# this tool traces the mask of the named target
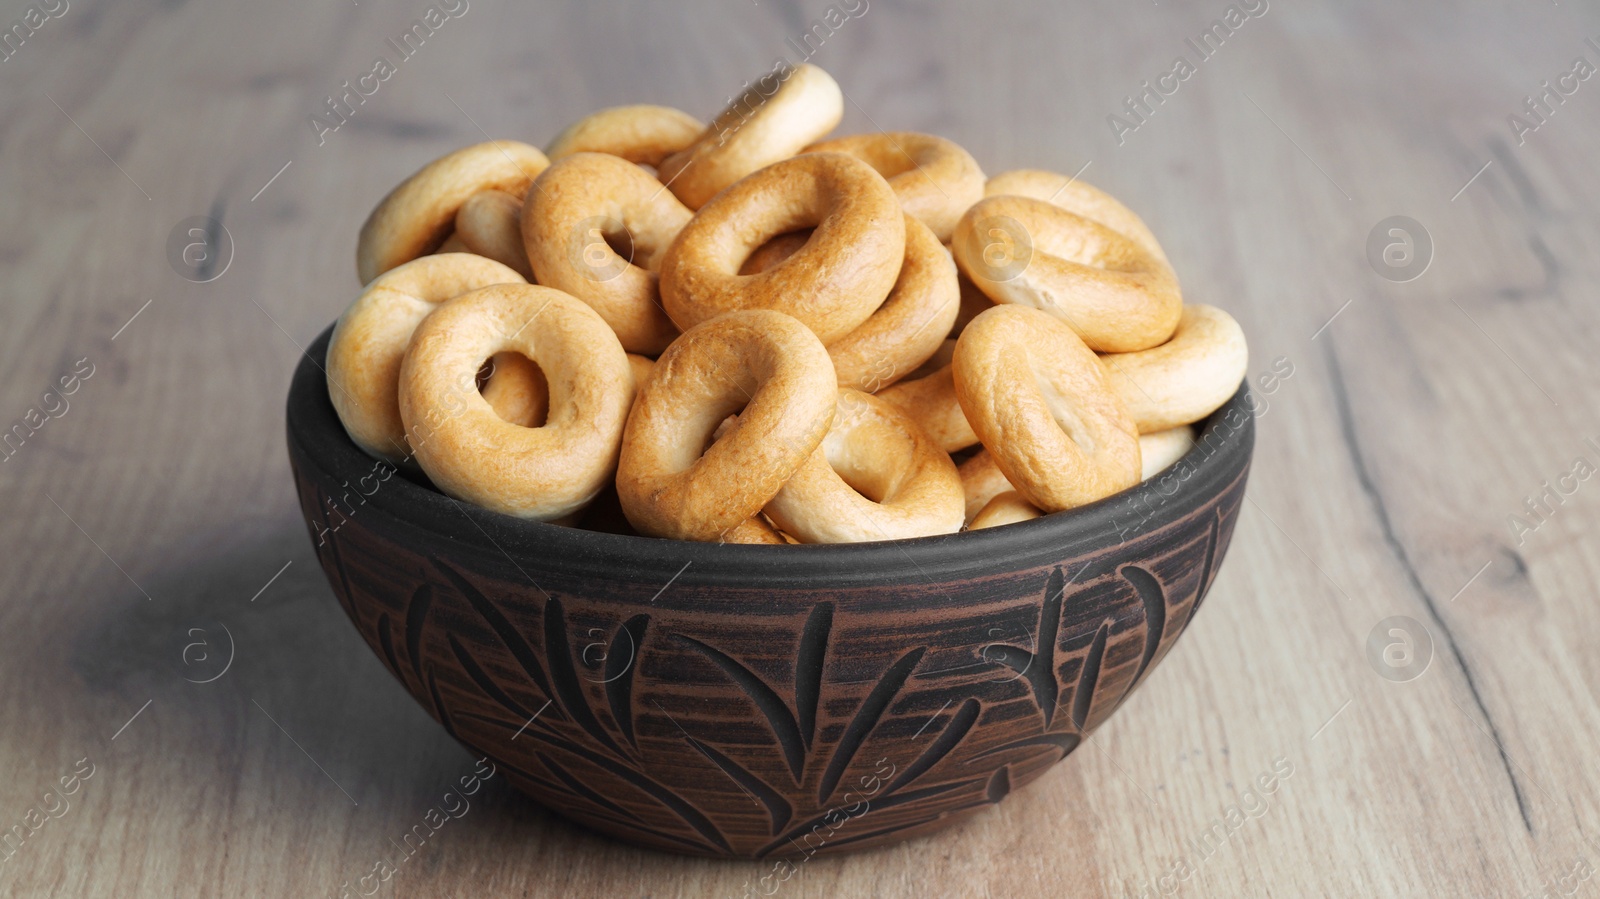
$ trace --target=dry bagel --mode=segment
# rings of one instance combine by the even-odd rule
[[[480,190],[497,189],[517,197],[523,196],[532,182],[550,163],[539,149],[520,142],[502,140],[482,143],[458,150],[427,164],[391,191],[374,209],[361,228],[357,249],[358,276],[363,285],[392,268],[434,251],[449,235],[460,206]]]
[[[418,463],[438,488],[450,496],[505,514],[548,521],[562,518],[583,508],[608,484],[615,470],[623,429],[634,395],[633,379],[625,353],[606,323],[585,304],[555,289],[525,284],[500,284],[473,291],[442,304],[418,326],[403,360],[399,381],[399,405]],[[542,425],[529,428],[502,418],[473,387],[482,363],[495,354],[517,352],[537,365],[548,383],[548,412]]]
[[[908,214],[905,219],[905,258],[896,281],[882,305],[859,326],[827,346],[841,385],[873,393],[903,378],[937,352],[959,311],[959,292],[956,269],[952,259],[929,227]]]
[[[1199,421],[1226,403],[1237,391],[1248,369],[1248,351],[1245,335],[1236,321],[1223,310],[1204,304],[1184,305],[1182,317],[1172,337],[1161,345],[1138,352],[1110,354],[1100,357],[1110,376],[1110,383],[1122,398],[1141,433],[1149,433]]]
[[[1043,513],[1015,491],[1005,491],[992,498],[972,520],[968,526],[969,530],[975,530],[1009,524],[1041,517]]]
[[[882,303],[898,277],[905,253],[905,217],[886,181],[868,165],[844,154],[818,153],[786,159],[742,179],[705,206],[683,227],[661,262],[660,295],[671,320],[686,329],[730,310],[755,308],[776,310],[797,318],[827,344],[861,325]],[[809,227],[816,229],[802,247],[774,268],[751,276],[738,274],[749,255],[775,236]]]
[[[1029,502],[1050,513],[1092,502],[1138,483],[1141,470],[1137,430],[1118,396],[1107,382],[1104,367],[1072,329],[1055,317],[1025,306],[1002,305],[978,315],[959,338],[952,365],[955,389],[966,418],[1004,475]]]
[[[663,353],[640,390],[627,424],[616,483],[624,514],[642,534],[713,542],[756,515],[821,443],[833,418],[837,391],[832,365],[820,340],[797,320],[771,310],[747,310],[725,314],[688,330]],[[734,413],[739,417],[719,438],[712,435]]]
[[[884,132],[825,139],[842,117],[843,91],[820,68],[781,62],[706,125],[670,106],[634,105],[605,108],[571,123],[541,151],[518,141],[487,141],[435,159],[390,191],[364,222],[356,253],[364,290],[335,326],[327,357],[328,391],[347,433],[364,451],[399,465],[418,465],[445,494],[512,515],[622,534],[765,545],[911,538],[1018,522],[1087,504],[1181,465],[1202,421],[1234,396],[1249,364],[1242,329],[1221,309],[1183,303],[1177,277],[1155,234],[1125,204],[1075,177],[1022,168],[986,179],[976,160],[959,145],[928,133]]]
[[[887,179],[906,212],[926,224],[942,243],[949,240],[961,215],[984,196],[984,174],[975,159],[961,146],[945,138],[914,132],[877,132],[834,139],[807,147],[804,152],[844,152],[864,160]]]
[[[766,514],[780,529],[807,543],[832,543],[909,538],[956,532],[964,520],[961,482],[950,459],[917,424],[893,404],[848,387],[839,391],[838,408],[827,436],[809,459],[791,476],[766,507]]]
[[[643,169],[616,156],[597,153],[575,153],[554,164],[540,176],[524,205],[520,231],[537,282],[565,291],[591,305],[611,326],[628,352],[657,355],[677,336],[678,330],[661,306],[658,276],[649,270],[650,260],[671,244],[692,214]],[[619,255],[609,240],[624,244],[630,258]]]
[[[953,366],[947,365],[919,379],[900,382],[881,391],[879,397],[898,406],[923,428],[948,454],[979,444],[979,437],[970,424],[960,405],[956,393]]]
[[[1165,262],[1167,256],[1153,233],[1139,216],[1111,195],[1086,182],[1045,170],[1014,170],[999,174],[989,179],[985,185],[984,196],[1021,196],[1045,201],[1119,232]]]
[[[1173,465],[1195,445],[1195,430],[1187,424],[1172,428],[1140,435],[1140,442],[1142,466],[1141,480],[1148,480]]]
[[[749,174],[791,156],[832,131],[843,115],[843,95],[837,83],[824,71],[807,63],[794,68],[786,67],[764,76],[720,113],[691,145],[665,158],[658,167],[659,177],[690,209],[699,209],[720,191]]]
[[[523,244],[520,223],[523,202],[521,198],[496,188],[476,192],[464,202],[455,217],[453,238],[468,251],[497,261],[514,269],[531,283],[533,275]]]
[[[326,362],[330,398],[350,438],[367,453],[396,464],[407,464],[412,454],[398,404],[397,391],[402,359],[415,328],[441,303],[463,293],[497,283],[525,283],[517,272],[493,260],[463,253],[424,256],[389,271],[373,281],[338,320],[329,343]],[[501,373],[499,391],[508,395],[505,404],[514,402],[510,395],[521,387],[522,373],[510,370]]]
[[[633,163],[659,167],[663,159],[688,147],[706,130],[703,123],[686,113],[670,107],[651,105],[628,105],[599,110],[574,122],[556,136],[546,148],[545,153],[552,163],[576,153],[595,152],[617,156]]]
[[[860,326],[827,345],[841,386],[874,393],[909,375],[936,353],[960,308],[956,269],[950,256],[926,225],[906,214],[906,256],[893,288],[881,306]],[[803,231],[779,235],[756,250],[740,269],[740,274],[756,274],[775,267],[801,248],[809,235]]]
[[[995,196],[984,199],[969,209],[958,224],[952,247],[958,265],[980,290],[998,303],[1026,306],[1045,311],[1070,325],[1091,348],[1099,352],[1129,352],[1157,346],[1172,335],[1181,314],[1182,302],[1176,277],[1166,262],[1121,233],[1047,202],[1019,196]]]
[[[970,524],[984,507],[997,496],[1015,489],[986,450],[981,450],[958,466],[958,472],[963,488],[966,521]]]

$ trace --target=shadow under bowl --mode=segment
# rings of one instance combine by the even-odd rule
[[[1244,493],[1255,433],[1247,385],[1199,428],[1197,447],[1156,478],[1090,506],[993,529],[935,537],[845,545],[717,545],[587,531],[512,518],[454,500],[366,455],[347,437],[327,396],[325,331],[300,362],[287,399],[288,447],[300,501],[320,563],[350,620],[390,671],[441,726],[541,804],[596,831],[655,849],[705,856],[791,858],[885,845],[950,826],[1035,779],[1107,719],[1173,646],[1201,604],[1227,548]]]

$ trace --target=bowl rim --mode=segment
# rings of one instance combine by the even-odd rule
[[[524,561],[541,572],[584,578],[675,581],[681,585],[804,586],[832,589],[897,586],[917,581],[933,584],[995,573],[998,559],[1010,570],[1028,569],[1103,550],[1121,530],[1121,543],[1132,544],[1210,503],[1248,470],[1253,449],[1256,413],[1247,377],[1232,398],[1199,425],[1195,446],[1169,468],[1127,490],[1082,507],[1000,527],[935,536],[860,543],[782,546],[708,543],[590,531],[513,517],[458,500],[407,478],[388,476],[371,495],[361,491],[362,504],[352,519],[395,535],[426,539],[494,560],[500,556],[527,579]],[[287,396],[286,425],[291,464],[302,478],[343,486],[387,465],[366,454],[348,437],[331,403],[323,362],[333,326],[328,326],[301,354]]]

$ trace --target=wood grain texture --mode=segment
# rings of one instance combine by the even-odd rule
[[[1254,470],[1228,559],[1191,631],[1113,720],[1036,783],[957,829],[891,849],[808,863],[780,896],[1137,895],[1144,883],[1190,895],[1536,895],[1592,894],[1600,858],[1600,723],[1599,488],[1590,477],[1534,518],[1524,506],[1584,459],[1600,464],[1596,369],[1600,94],[1591,78],[1520,142],[1506,120],[1583,55],[1599,64],[1600,14],[1579,4],[1273,3],[1227,38],[1121,145],[1105,119],[1171,68],[1227,3],[873,3],[815,53],[847,92],[844,132],[915,128],[956,139],[991,173],[1026,165],[1076,172],[1135,208],[1159,235],[1191,299],[1227,307],[1246,328],[1262,402]],[[354,234],[376,199],[424,161],[489,134],[542,143],[575,117],[607,104],[662,102],[705,116],[794,45],[827,7],[763,0],[544,7],[472,0],[320,146],[307,118],[364,73],[427,4],[73,3],[0,61],[0,267],[0,422],[18,422],[82,359],[94,372],[1,468],[0,738],[2,823],[23,824],[31,807],[56,808],[0,868],[0,895],[330,895],[369,872],[474,764],[406,695],[345,621],[305,539],[282,445],[282,399],[300,349],[354,297]],[[385,895],[741,896],[766,868],[649,853],[578,832],[492,778],[389,880]],[[201,214],[222,220],[236,249],[220,279],[195,284],[174,273],[165,246],[176,223]],[[1419,279],[1394,283],[1367,260],[1368,233],[1393,214],[1414,217],[1432,234],[1433,261]],[[1369,634],[1398,615],[1429,637],[1428,666],[1409,681],[1401,654],[1369,662]],[[88,759],[64,812],[43,794]],[[1294,372],[1267,394],[1259,381],[1281,357]],[[1513,513],[1539,527],[1512,533]]]

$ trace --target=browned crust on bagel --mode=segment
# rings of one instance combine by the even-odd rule
[[[688,330],[661,356],[640,391],[626,426],[616,484],[625,515],[642,534],[711,542],[758,513],[820,444],[831,422],[836,402],[835,376],[824,346],[795,319],[767,309],[728,313]],[[712,436],[729,416],[738,416],[720,436]]]
[[[579,152],[598,152],[617,156],[633,163],[658,167],[664,158],[689,146],[705,131],[704,124],[687,113],[671,107],[641,104],[606,108],[590,114],[574,122],[556,136],[544,150],[552,163]]]
[[[810,146],[803,152],[845,152],[863,160],[885,176],[906,212],[926,224],[941,242],[949,240],[958,221],[964,212],[984,196],[985,176],[975,159],[964,148],[947,138],[916,132],[899,131],[862,134],[833,139]]]
[[[357,247],[358,278],[365,285],[387,270],[434,251],[450,234],[458,210],[469,197],[481,190],[498,189],[520,198],[549,162],[539,149],[517,141],[498,140],[465,147],[430,162],[400,184],[379,202],[362,226]]]
[[[755,308],[777,310],[796,317],[826,343],[838,339],[863,323],[881,304],[896,281],[905,254],[905,218],[885,179],[864,163],[845,154],[819,153],[790,158],[758,171],[722,192],[684,226],[662,260],[660,288],[665,311],[684,329],[729,311]],[[775,267],[755,275],[737,274],[752,252],[775,236],[808,227],[816,229],[805,245]]]

